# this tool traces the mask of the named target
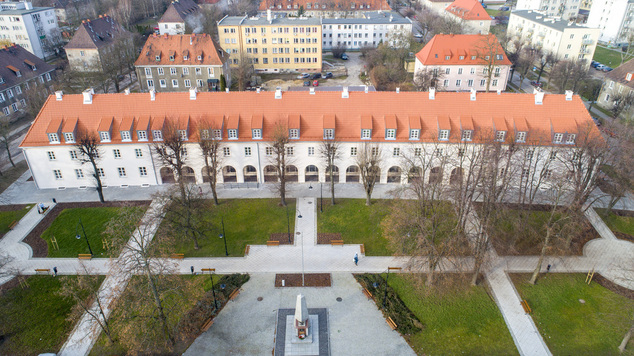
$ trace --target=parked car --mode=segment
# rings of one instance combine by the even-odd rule
[[[604,66],[600,69],[604,72],[609,72],[613,70],[614,69],[608,66]]]
[[[601,62],[593,61],[595,60],[591,61],[591,66],[592,68],[596,68],[600,63]]]
[[[503,6],[499,8],[499,11],[509,11],[510,7],[509,9],[509,6]]]
[[[313,86],[315,87],[319,86],[319,81],[318,80],[314,80],[313,82]]]
[[[308,73],[303,73],[296,78],[301,79],[306,79],[310,77],[310,74]]]
[[[312,79],[320,79],[321,77],[321,73],[315,73],[312,77]]]
[[[330,72],[328,72],[324,74],[323,77],[324,78],[326,79],[334,77],[332,76],[334,75]]]
[[[535,81],[531,81],[530,84],[535,87],[538,88],[542,88],[543,84],[543,83]]]
[[[596,117],[592,117],[593,121],[595,122],[596,126],[601,126],[602,124],[602,123],[600,119]]]
[[[310,86],[310,81],[306,80],[308,81],[304,81],[303,83],[303,86]]]
[[[349,58],[347,54],[345,53],[344,52],[341,56],[341,59],[344,60],[348,60]]]
[[[601,70],[606,66],[602,64],[598,64],[595,68],[597,70]]]
[[[484,9],[488,8],[487,7],[487,5],[483,3],[481,4]]]

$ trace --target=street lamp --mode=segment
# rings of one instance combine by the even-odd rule
[[[387,270],[387,275],[385,283],[384,292],[384,296],[382,308],[385,309],[386,305],[387,293],[387,289],[389,277],[389,274],[391,270],[400,270],[403,268],[399,267],[388,267]]]
[[[200,270],[203,272],[210,272],[210,278],[212,286],[212,292],[214,300],[214,308],[217,309],[217,302],[216,298],[214,285],[213,276],[215,273],[215,268],[205,268]]]
[[[298,232],[298,234],[301,234],[302,238],[301,244],[302,262],[302,287],[306,286],[305,285],[305,281],[304,264],[304,257],[303,240],[303,234],[302,234]],[[300,216],[301,218],[301,215]]]
[[[320,182],[320,212],[323,213],[323,183]]]
[[[85,239],[91,256],[93,255],[93,252],[90,245],[86,235],[84,227],[80,217],[79,216],[79,220],[76,226],[76,239],[81,239],[81,236],[78,229],[80,225],[81,225],[84,236]]]
[[[219,237],[224,240],[225,253],[227,257],[229,255],[228,252],[227,248],[226,233],[225,235],[224,221],[223,216],[221,216],[222,232]]]
[[[290,246],[291,243],[290,226],[290,220],[288,208],[288,205],[286,205],[287,224],[288,242]]]

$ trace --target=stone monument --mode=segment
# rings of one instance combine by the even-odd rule
[[[294,319],[294,325],[297,332],[295,336],[300,339],[304,340],[310,337],[310,323],[308,309],[306,303],[305,296],[298,294],[296,301],[296,305]]]

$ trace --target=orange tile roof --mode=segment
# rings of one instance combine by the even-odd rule
[[[294,114],[292,115],[288,115],[288,125],[289,129],[300,129],[300,115]]]
[[[506,122],[506,120],[504,116],[494,116],[493,119],[494,129],[498,131],[507,131],[508,129]]]
[[[256,114],[258,115],[253,115],[251,121],[251,129],[262,129],[263,125],[263,116],[260,114]]]
[[[62,132],[67,133],[71,133],[75,131],[77,125],[77,121],[78,121],[77,117],[70,117],[72,118],[67,118],[64,122],[62,129]]]
[[[131,130],[133,126],[134,118],[131,116],[125,116],[122,120],[121,124],[119,128],[119,131],[129,131]]]
[[[434,36],[430,42],[420,51],[416,55],[417,59],[424,65],[483,65],[489,62],[484,57],[490,53],[495,53],[504,57],[501,61],[494,58],[496,65],[511,65],[511,64],[498,40],[496,36],[492,34],[484,35],[475,34],[457,35],[446,35],[440,34]],[[445,56],[451,56],[447,60]],[[490,50],[495,47],[495,51]],[[464,58],[460,59],[461,54]]]
[[[434,100],[429,100],[427,92],[349,92],[349,98],[341,98],[341,92],[317,92],[313,96],[306,92],[283,92],[282,99],[274,99],[273,92],[206,92],[197,94],[196,100],[190,100],[188,92],[156,93],[156,100],[151,102],[149,93],[115,94],[94,94],[91,105],[83,104],[83,95],[64,95],[63,100],[57,101],[53,95],[48,98],[22,143],[20,147],[49,146],[47,132],[57,132],[63,121],[78,119],[78,125],[90,131],[98,131],[103,118],[109,118],[113,132],[117,132],[125,117],[134,117],[140,122],[150,116],[152,130],[161,130],[164,120],[173,120],[183,114],[191,117],[189,140],[196,140],[197,123],[210,116],[215,118],[228,117],[227,129],[238,129],[239,141],[251,141],[250,120],[254,114],[263,116],[263,139],[270,138],[278,121],[288,122],[290,115],[298,115],[301,126],[301,141],[319,141],[323,139],[324,117],[336,117],[337,123],[335,135],[338,140],[345,142],[361,142],[359,128],[372,124],[372,141],[381,142],[385,140],[385,120],[372,120],[372,116],[380,118],[390,115],[395,115],[397,130],[395,142],[410,142],[408,128],[416,124],[416,117],[421,117],[421,141],[437,141],[438,129],[451,129],[450,141],[460,139],[460,121],[467,113],[472,116],[475,142],[479,131],[483,133],[492,131],[494,118],[515,118],[516,128],[524,117],[528,129],[527,142],[537,142],[550,143],[553,126],[559,132],[578,132],[586,125],[594,125],[580,97],[576,96],[570,101],[565,100],[565,95],[545,94],[542,105],[535,105],[533,94],[493,93],[478,93],[475,101],[470,101],[470,93],[437,92]],[[116,144],[121,143],[121,138],[114,134],[110,142]],[[599,135],[595,126],[590,127]],[[513,124],[506,124],[512,130]]]
[[[524,132],[528,131],[528,126],[524,117],[522,116],[518,117],[514,117],[515,130],[519,132]]]
[[[323,116],[323,128],[326,129],[336,129],[336,119],[335,115],[331,114],[329,114]]]
[[[409,115],[409,125],[410,129],[421,129],[421,127],[420,116],[416,115]]]
[[[150,120],[150,116],[148,115],[140,115],[137,122],[136,130],[147,131],[149,127]]]
[[[460,117],[461,129],[464,130],[474,130],[474,127],[472,117],[469,115],[461,115]]]
[[[373,127],[373,120],[372,115],[366,115],[361,115],[361,129],[372,129]]]
[[[98,132],[103,132],[110,131],[112,127],[113,120],[113,116],[105,116],[107,117],[103,117],[100,121],[100,123],[97,129]]]
[[[454,0],[445,10],[465,20],[487,20],[491,21],[491,17],[482,6],[479,1],[475,0]]]
[[[230,56],[213,40],[211,36],[206,34],[176,35],[166,35],[161,36],[157,35],[153,35],[148,38],[138,58],[135,63],[136,66],[153,65],[222,65]],[[160,60],[156,61],[156,55],[160,55]],[[202,55],[202,59],[198,60],[198,55]],[[174,60],[170,60],[170,55],[173,55]],[[189,56],[189,53],[194,53],[194,56]],[[186,54],[188,59],[184,60]]]
[[[396,116],[392,114],[387,114],[389,115],[385,115],[385,127],[388,129],[397,129]]]
[[[265,11],[270,8],[273,11],[297,11],[301,5],[305,11],[323,10],[321,11],[343,10],[344,6],[349,11],[364,11],[391,10],[391,8],[386,0],[364,0],[356,1],[334,0],[265,0],[260,2],[259,11]],[[354,9],[350,8],[352,4],[356,5]],[[308,4],[312,5],[310,9],[308,9]],[[286,8],[291,4],[291,9]],[[281,9],[277,7],[281,4]],[[359,8],[363,4],[363,9]],[[296,4],[298,8],[294,8]],[[322,8],[324,4],[326,8]]]

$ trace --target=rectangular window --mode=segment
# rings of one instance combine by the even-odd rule
[[[324,129],[324,139],[334,139],[334,129]]]
[[[149,89],[153,89],[154,88],[154,84],[153,80],[147,80],[147,85]]]
[[[273,148],[271,147],[267,147],[266,146],[265,151],[266,156],[272,156],[273,154]]]
[[[222,139],[222,130],[216,129],[215,128],[212,132],[213,135],[213,139],[220,140]]]
[[[237,129],[229,129],[228,132],[228,138],[231,139],[237,139],[238,137]]]
[[[250,155],[251,157],[252,150],[251,152],[251,147],[245,147],[245,156],[249,157]]]
[[[77,179],[82,179],[84,178],[84,174],[82,169],[75,169],[75,171]]]
[[[47,154],[49,160],[56,160],[56,159],[55,155],[53,151],[48,151]]]
[[[183,141],[187,141],[188,139],[187,130],[178,130],[178,134],[180,139]]]
[[[393,150],[393,156],[400,156],[400,148],[396,147]]]
[[[501,142],[505,140],[505,137],[506,131],[497,131],[496,134],[496,141],[497,141]]]
[[[187,67],[183,67],[182,69],[183,75],[189,75],[189,68]]]
[[[575,143],[576,135],[577,134],[568,134],[566,141],[566,144],[573,144]]]
[[[223,150],[223,155],[225,156],[229,156],[231,155],[230,148],[228,147],[224,147]]]
[[[395,137],[396,129],[387,129],[386,132],[386,139],[395,139]]]
[[[72,151],[68,152],[70,153],[70,156],[71,160],[77,160],[78,158],[77,151],[72,150]]]
[[[157,141],[161,141],[163,139],[162,135],[162,131],[158,130],[154,130],[153,132],[152,130],[153,135],[153,139]]]
[[[151,68],[146,68],[144,69],[145,71],[145,75],[149,78],[153,77],[152,76]]]
[[[101,131],[103,132],[99,132],[101,141],[110,141],[110,136],[109,132],[105,131],[107,132]]]
[[[563,134],[561,133],[555,133],[554,135],[553,142],[556,143],[562,143],[563,139]]]
[[[419,139],[420,135],[420,131],[417,129],[410,129],[409,139],[412,140],[414,140]]]
[[[290,129],[289,132],[289,138],[294,139],[299,139],[299,129]]]
[[[198,75],[202,75],[202,68],[198,67],[196,68],[195,69],[195,74]]]
[[[117,168],[119,177],[127,177],[126,172],[124,167],[119,167]]]
[[[516,142],[525,142],[526,140],[526,132],[519,132],[517,133]]]
[[[480,80],[480,85],[481,87],[485,86],[486,82],[486,81],[487,80],[484,79]]]
[[[529,174],[530,170],[526,168],[525,167],[522,171],[522,178],[528,178],[529,176]]]
[[[188,152],[186,147],[182,147],[180,153],[181,157],[185,158],[186,156],[187,158]]]
[[[449,136],[449,130],[440,130],[439,135],[439,140],[448,140]]]
[[[357,156],[358,149],[356,148],[358,147],[351,147],[350,155],[353,156]]]
[[[141,177],[143,177],[147,176],[147,171],[146,167],[139,167],[139,173]]]
[[[114,158],[119,159],[121,158],[121,154],[119,149],[115,149],[113,150]]]
[[[53,170],[53,171],[55,178],[55,179],[59,180],[63,179],[63,178],[62,174],[60,170]]]
[[[158,75],[164,75],[164,69],[162,68],[157,68]]]
[[[131,139],[131,135],[130,131],[121,131],[121,135],[122,141],[130,141]]]
[[[262,130],[260,129],[253,129],[252,132],[252,138],[255,139],[262,139]]]
[[[371,130],[369,129],[362,129],[361,135],[361,139],[370,139],[371,137]]]
[[[463,130],[462,135],[462,141],[471,141],[472,139],[472,130]]]
[[[526,158],[530,160],[532,159],[534,153],[534,149],[529,149],[526,153]]]
[[[462,148],[461,147],[458,151],[458,157],[463,157],[466,151],[466,149]]]
[[[417,156],[421,156],[422,154],[422,148],[418,147],[419,148],[414,148],[414,155]]]
[[[137,158],[141,158],[143,155],[142,150],[137,148],[136,150],[135,148],[135,155]]]
[[[173,75],[177,75],[177,71],[176,68],[170,68],[170,74]]]
[[[105,178],[105,173],[103,168],[97,168],[97,173],[100,178]]]
[[[308,147],[308,154],[309,156],[313,156],[315,152],[315,151],[314,147]]]
[[[178,80],[174,79],[172,79],[172,86],[175,88],[179,87],[178,86]]]
[[[162,88],[166,88],[167,84],[166,86],[166,80],[162,79],[160,79],[160,87]]]
[[[374,156],[378,156],[379,152],[379,151],[378,147],[372,147],[371,151],[371,155]]]
[[[72,133],[64,133],[64,136],[66,143],[74,143],[74,134]]]
[[[287,155],[292,156],[294,155],[294,147],[287,147]]]
[[[137,135],[139,140],[142,141],[146,141],[148,139],[147,136],[147,132],[145,131],[137,131]]]
[[[549,159],[551,160],[555,160],[556,158],[557,153],[556,151],[552,151],[550,154]]]
[[[187,79],[185,79],[184,82],[185,87],[189,87],[187,88],[191,87],[191,80]]]

